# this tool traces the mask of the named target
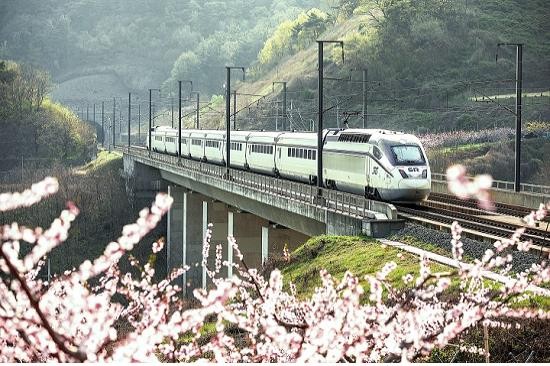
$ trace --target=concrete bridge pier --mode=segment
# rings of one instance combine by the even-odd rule
[[[171,209],[168,213],[167,222],[167,269],[168,273],[174,268],[180,267],[186,265],[191,267],[181,278],[176,280],[178,284],[184,288],[186,296],[190,294],[190,289],[196,288],[202,286],[202,271],[200,266],[202,259],[202,244],[204,234],[202,230],[203,204],[203,200],[201,196],[182,187],[171,185],[168,188],[168,194],[174,198],[174,202]]]
[[[201,287],[205,288],[213,283],[202,266],[202,256],[203,244],[208,225],[212,223],[209,253],[207,263],[209,271],[215,269],[216,247],[221,244],[222,250],[222,260],[231,263],[238,260],[233,249],[229,244],[228,235],[236,238],[238,246],[248,267],[261,269],[263,263],[270,257],[282,255],[285,244],[292,250],[307,240],[308,236],[269,221],[256,215],[249,213],[180,186],[171,184],[168,188],[168,194],[173,197],[174,202],[167,218],[167,271],[186,265],[191,268],[175,282],[185,288],[185,296],[192,296],[192,289]],[[228,277],[236,274],[232,267],[222,266],[220,273],[216,276],[221,278]]]

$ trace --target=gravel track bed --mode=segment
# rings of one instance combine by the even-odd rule
[[[407,236],[411,236],[421,241],[443,249],[449,252],[448,256],[451,257],[452,246],[451,243],[452,235],[447,232],[435,230],[419,225],[410,223],[406,223],[405,227],[390,238],[397,241]],[[512,268],[513,272],[520,272],[531,267],[532,263],[539,263],[544,256],[544,254],[539,258],[539,253],[535,252],[519,252],[512,249],[511,253],[513,257]],[[481,259],[487,249],[494,249],[494,245],[462,237],[464,255],[471,258]]]

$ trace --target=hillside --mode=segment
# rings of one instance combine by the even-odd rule
[[[68,201],[73,202],[80,209],[80,213],[72,225],[66,242],[54,249],[50,254],[51,274],[60,274],[78,265],[86,260],[96,258],[102,253],[109,242],[120,237],[124,225],[134,222],[143,206],[133,207],[129,202],[126,194],[124,180],[119,176],[122,165],[122,155],[118,153],[101,151],[97,158],[77,169],[57,165],[46,171],[29,168],[22,172],[16,172],[24,179],[14,184],[0,182],[0,192],[21,191],[47,176],[55,176],[59,182],[59,192],[51,197],[29,208],[23,208],[6,212],[0,212],[0,222],[5,223],[17,222],[19,225],[48,227],[66,206]],[[146,262],[151,250],[150,243],[165,235],[166,229],[165,222],[161,222],[153,231],[143,239],[142,244],[135,247],[131,254]],[[165,256],[163,252],[158,259],[159,276],[165,275]],[[130,266],[124,260],[121,264],[125,270]],[[23,244],[23,249],[29,248]]]
[[[217,1],[141,0],[115,0],[106,2],[86,0],[22,0],[0,2],[0,58],[7,58],[35,65],[40,65],[51,73],[55,82],[60,85],[55,95],[59,100],[100,99],[114,95],[119,88],[126,93],[130,90],[145,93],[147,88],[157,87],[166,81],[174,88],[173,81],[178,79],[194,79],[201,90],[209,95],[217,93],[224,77],[223,66],[227,63],[248,65],[255,57],[272,28],[279,22],[296,15],[305,8],[318,6],[319,0],[258,0],[251,2],[236,0]],[[76,81],[86,78],[87,90],[76,90],[70,81]]]
[[[550,83],[550,46],[546,39],[550,26],[544,15],[550,13],[550,3],[538,0],[472,1],[461,0],[455,1],[427,0],[418,2],[400,1],[341,1],[339,16],[317,39],[336,39],[344,41],[345,60],[343,64],[339,47],[325,45],[325,76],[342,80],[325,79],[325,118],[329,127],[341,126],[348,112],[350,126],[362,126],[362,118],[357,112],[361,111],[361,69],[368,68],[368,125],[411,131],[421,128],[436,131],[514,126],[514,116],[502,106],[513,108],[514,100],[510,99],[493,103],[483,97],[513,93],[515,85],[515,51],[513,47],[500,48],[498,63],[494,63],[498,42],[525,42],[523,65],[524,91],[531,94],[524,104],[523,120],[550,120],[550,109],[546,92]],[[288,116],[296,129],[310,129],[316,118],[317,72],[317,46],[313,36],[307,45],[279,49],[266,62],[265,47],[272,47],[268,40],[251,70],[249,82],[239,83],[238,109],[242,109],[240,127],[274,129],[277,118],[281,119],[281,89],[278,85],[272,93],[272,81],[288,81]],[[275,30],[271,35],[272,43],[291,44],[295,41],[294,34]],[[266,95],[264,98],[243,94]],[[212,123],[221,123],[221,119]]]
[[[89,160],[95,156],[96,144],[95,132],[92,127],[86,124],[67,108],[50,100],[48,96],[51,86],[49,74],[42,70],[23,64],[0,60],[0,136],[2,140],[0,147],[0,171],[10,170],[14,165],[18,167],[23,159],[34,162],[36,167],[44,168],[53,162],[74,163],[81,163]]]
[[[292,252],[288,263],[283,259],[276,260],[274,264],[281,268],[286,285],[290,280],[295,284],[298,297],[309,297],[320,284],[319,270],[326,269],[338,283],[348,269],[358,277],[365,290],[362,300],[368,301],[368,282],[363,278],[367,274],[371,275],[382,269],[385,263],[393,260],[399,265],[388,277],[388,283],[394,288],[402,289],[408,285],[403,284],[402,276],[407,274],[418,275],[419,259],[409,253],[390,247],[386,247],[375,240],[356,237],[343,237],[322,236],[312,238]],[[519,345],[533,344],[528,348],[533,353],[532,362],[548,362],[550,355],[545,345],[548,341],[548,325],[543,322],[523,319],[518,322],[517,329],[490,328],[488,341],[491,355],[490,362],[510,362],[510,358],[524,350]],[[485,362],[483,355],[474,355],[458,350],[454,344],[441,349],[436,349],[424,358],[417,361],[424,362]],[[482,347],[484,343],[482,326],[477,326],[457,340],[457,344]],[[449,268],[435,263],[430,263],[430,270],[435,271],[445,271]],[[456,296],[457,282],[455,281],[444,298]],[[431,251],[435,249],[427,244],[416,241],[415,245]],[[548,301],[541,301],[539,305],[531,302],[532,306],[548,307]]]

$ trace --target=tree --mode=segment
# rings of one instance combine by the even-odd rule
[[[420,273],[404,275],[405,289],[394,289],[386,279],[398,266],[393,262],[387,263],[375,274],[365,276],[369,289],[363,287],[356,276],[347,271],[340,281],[321,269],[320,274],[322,283],[309,299],[299,299],[291,282],[288,291],[283,290],[283,278],[279,270],[273,270],[266,281],[257,271],[248,267],[234,239],[228,238],[236,259],[235,270],[239,275],[228,279],[218,278],[222,265],[222,246],[217,244],[214,268],[207,268],[211,233],[209,229],[204,243],[202,265],[214,284],[210,290],[197,289],[193,293],[201,305],[187,310],[178,297],[181,290],[174,282],[190,267],[175,269],[165,281],[153,281],[155,257],[163,248],[163,241],[153,242],[150,260],[142,265],[134,258],[130,258],[131,264],[140,274],[121,273],[118,263],[161,219],[174,200],[166,194],[158,194],[151,208],[142,210],[136,223],[125,226],[119,239],[108,244],[101,256],[46,283],[37,277],[46,255],[64,241],[79,211],[70,201],[53,225],[46,231],[12,225],[2,236],[0,290],[0,361],[5,362],[72,361],[119,362],[156,361],[158,356],[167,361],[207,360],[221,362],[369,362],[418,360],[436,349],[444,347],[477,325],[507,328],[519,320],[531,318],[549,322],[550,311],[514,306],[536,294],[549,297],[549,290],[536,286],[550,282],[550,267],[545,260],[502,285],[484,282],[483,271],[506,270],[512,259],[507,249],[528,250],[528,244],[520,240],[523,230],[519,229],[510,239],[497,242],[494,250],[487,250],[483,258],[472,264],[462,263],[461,227],[453,222],[452,252],[459,268],[447,271],[432,272],[426,259],[420,258]],[[28,207],[57,192],[59,185],[55,179],[47,178],[21,194],[2,194],[0,212]],[[481,184],[464,187],[464,170],[452,169],[448,171],[450,187],[463,195],[477,192],[481,199],[488,179],[480,179]],[[200,341],[201,333],[207,319],[214,319],[216,330],[207,342]],[[526,217],[528,226],[544,218],[550,205],[541,205],[540,209]],[[453,278],[460,283],[454,300],[446,295]],[[459,343],[461,351],[484,355],[481,347],[468,347]],[[31,250],[22,256],[20,241],[32,244]],[[129,324],[123,333],[116,328],[119,323]]]

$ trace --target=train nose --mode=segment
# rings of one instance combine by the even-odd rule
[[[400,179],[398,185],[399,189],[412,189],[410,190],[418,189],[422,190],[423,189],[430,189],[431,187],[431,180],[429,179],[412,179],[408,178],[410,179]]]
[[[401,179],[398,184],[398,190],[400,193],[401,197],[397,199],[403,200],[418,201],[423,200],[427,198],[431,190],[431,179]]]

